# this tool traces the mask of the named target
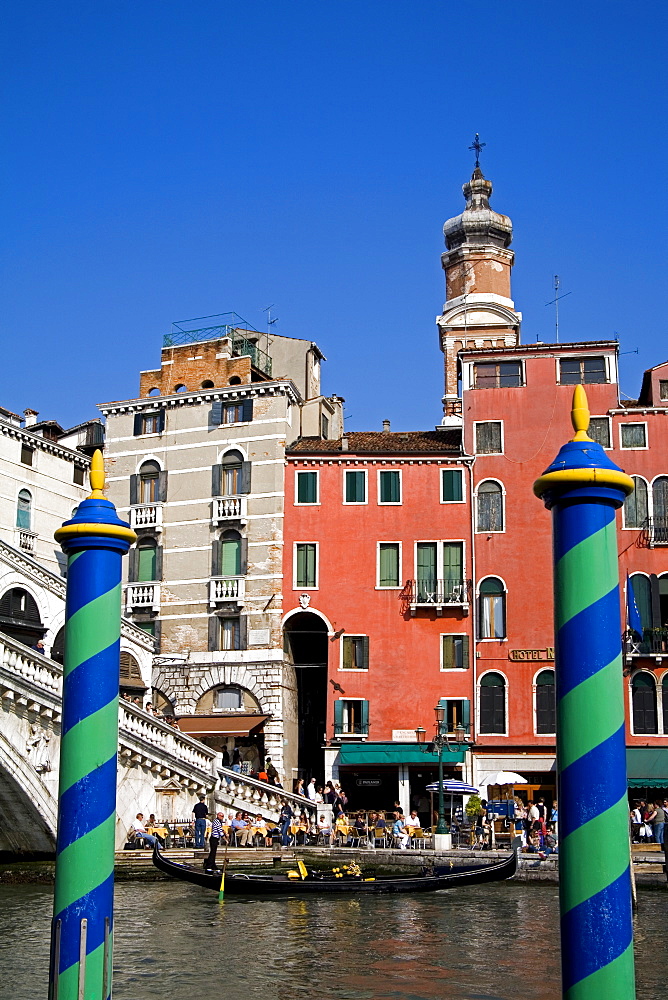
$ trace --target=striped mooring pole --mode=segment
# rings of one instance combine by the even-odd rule
[[[629,831],[625,747],[625,733],[616,512],[633,488],[633,481],[610,460],[601,446],[588,437],[589,412],[585,391],[579,384],[574,391],[571,419],[576,433],[534,485],[534,492],[552,512],[553,530],[558,793],[560,841],[559,850],[562,992],[566,1000],[630,1000],[635,997]]]
[[[52,924],[49,1000],[107,1000],[111,995],[113,922],[113,877],[115,841],[122,558],[136,537],[129,525],[118,518],[114,505],[103,497],[104,469],[101,451],[96,451],[91,462],[91,495],[80,503],[73,518],[56,531],[55,537],[68,557],[57,839],[54,914]]]

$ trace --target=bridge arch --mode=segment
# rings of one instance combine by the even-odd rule
[[[0,854],[7,852],[13,855],[25,853],[53,853],[55,849],[57,820],[57,802],[36,771],[4,735],[0,732]]]

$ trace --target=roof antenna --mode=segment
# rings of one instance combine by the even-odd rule
[[[272,325],[273,325],[279,321],[278,316],[272,319],[271,314],[271,310],[274,305],[273,303],[266,307],[262,310],[267,314],[267,326],[266,339],[267,353],[269,353],[269,335],[271,331],[270,329]]]
[[[559,343],[559,300],[571,294],[570,291],[560,295],[559,293],[560,283],[560,279],[558,275],[554,275],[554,284],[555,298],[544,305],[547,306],[554,304],[555,306],[555,327],[556,343]]]

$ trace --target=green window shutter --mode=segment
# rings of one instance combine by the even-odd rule
[[[209,618],[208,627],[208,651],[216,651],[219,647],[219,643],[220,621],[218,617],[214,616]]]
[[[364,636],[362,641],[363,651],[363,663],[359,666],[361,666],[365,669],[369,668],[369,636]]]
[[[418,581],[435,581],[436,577],[436,543],[423,543],[417,545],[417,573]]]
[[[306,586],[305,580],[306,578],[306,562],[305,545],[297,545],[296,552],[296,560],[297,564],[296,569],[296,583],[297,587],[301,587]]]
[[[384,587],[388,587],[399,586],[399,546],[393,543],[391,544],[381,544],[379,547],[379,586]]]
[[[384,471],[380,473],[380,501],[383,503],[396,503],[400,502],[400,476],[398,471]]]
[[[130,476],[130,504],[135,505],[139,503],[138,497],[139,495],[139,476],[135,474]]]
[[[221,541],[221,576],[236,576],[241,574],[241,539],[225,539]]]
[[[361,720],[360,727],[360,735],[368,735],[369,725],[369,703],[366,699],[361,702],[361,712],[360,716]]]
[[[316,583],[316,548],[315,544],[307,543],[297,544],[297,564],[296,583],[298,587],[315,587]]]
[[[470,712],[471,704],[469,699],[463,699],[462,704],[462,723],[467,733],[470,733]]]
[[[353,645],[351,637],[347,636],[343,638],[343,669],[352,669],[352,661]]]
[[[449,635],[445,635],[442,637],[443,649],[443,669],[453,669],[455,662],[455,657],[454,636]]]
[[[299,503],[317,503],[317,472],[299,472],[297,475],[297,499]]]
[[[365,502],[365,475],[363,471],[346,471],[345,475],[346,497],[346,502],[351,503],[361,503]]]
[[[442,472],[442,486],[443,494],[442,498],[444,502],[454,502],[462,500],[462,471],[459,469],[444,469]]]
[[[459,583],[463,578],[462,566],[463,558],[462,543],[445,543],[443,547],[443,577],[446,582],[455,583]]]
[[[343,734],[343,717],[344,703],[340,700],[334,701],[334,736]]]
[[[156,545],[138,546],[138,561],[137,582],[151,582],[156,580],[156,560],[157,554]]]
[[[218,464],[212,466],[212,496],[217,497],[222,495],[222,466]]]
[[[469,663],[469,636],[465,634],[462,638],[462,668],[468,669],[470,664]]]

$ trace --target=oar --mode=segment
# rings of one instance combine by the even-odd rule
[[[223,902],[224,898],[224,893],[225,873],[227,864],[228,856],[229,838],[227,843],[226,843],[224,859],[219,892],[219,902]]]

